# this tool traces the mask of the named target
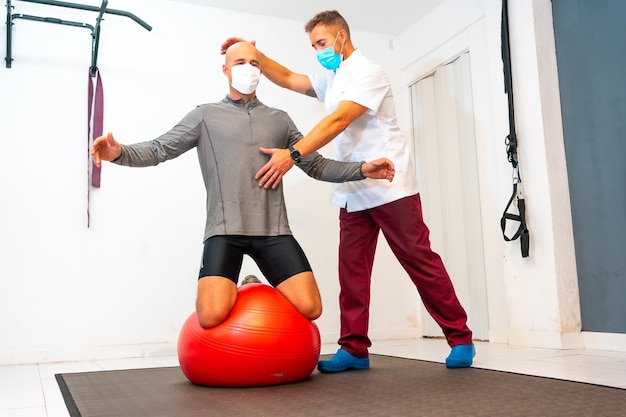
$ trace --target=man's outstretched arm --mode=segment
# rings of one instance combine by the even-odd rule
[[[377,179],[385,179],[391,182],[395,175],[395,168],[393,162],[387,158],[380,158],[367,162],[341,162],[326,158],[316,152],[304,158],[298,166],[308,175],[318,180],[330,182],[341,182],[362,180],[366,178]],[[278,148],[266,149],[268,148],[259,148],[265,155],[272,155],[283,150]]]

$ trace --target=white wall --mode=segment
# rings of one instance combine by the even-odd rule
[[[16,20],[13,30],[12,69],[0,68],[0,141],[3,149],[0,173],[0,364],[167,354],[174,354],[180,326],[193,310],[204,223],[204,190],[194,151],[157,167],[134,169],[105,163],[102,173],[102,187],[91,192],[91,227],[87,228],[87,88],[92,39],[87,29]],[[129,0],[109,7],[130,11],[154,27],[150,33],[126,17],[106,15],[102,27],[98,64],[104,82],[104,131],[112,131],[119,142],[130,143],[153,138],[165,132],[197,104],[219,100],[227,93],[227,81],[221,72],[220,45],[227,36],[236,35],[257,40],[260,49],[300,72],[321,71],[301,22],[274,19],[161,0],[149,3]],[[328,203],[330,185],[318,183],[295,169],[285,179],[287,202],[292,228],[309,257],[322,290],[325,312],[317,322],[324,342],[334,342],[338,335],[337,276],[338,210]],[[373,338],[416,337],[416,294],[406,291],[408,280],[382,240],[375,268],[371,331]],[[307,132],[324,114],[323,106],[315,100],[279,89],[263,79],[257,93],[266,104],[288,110],[303,132]],[[94,24],[96,13],[16,2],[14,12],[55,17]],[[355,32],[353,37],[376,61],[391,62],[393,54],[386,36]],[[242,270],[242,275],[258,271],[249,261]],[[0,40],[5,45],[5,31]]]
[[[511,165],[506,161],[504,138],[508,132],[506,105],[506,97],[503,93],[502,64],[500,58],[500,7],[497,8],[497,19],[488,9],[482,0],[449,0],[399,36],[396,42],[398,46],[398,65],[402,70],[402,76],[405,84],[410,85],[465,51],[469,51],[475,125],[475,130],[484,252],[485,277],[488,303],[487,310],[489,334],[489,341],[507,343],[510,323],[506,293],[506,282],[503,278],[503,253],[508,250],[503,241],[499,227],[499,219],[511,192]],[[509,245],[515,252],[519,258],[519,243]],[[399,107],[406,112],[410,111],[410,106]],[[416,155],[418,163],[421,155]]]
[[[527,204],[527,220],[531,236],[531,257],[521,258],[518,242],[504,243],[498,223],[511,193],[511,166],[506,160],[504,139],[508,133],[508,118],[506,97],[504,93],[500,38],[501,0],[449,0],[398,37],[398,64],[407,85],[464,50],[470,51],[476,124],[482,214],[491,341],[515,345],[560,348],[587,348],[624,350],[626,339],[623,335],[582,334],[581,329],[579,299],[561,119],[556,60],[550,0],[509,0],[510,27],[516,119],[523,190]]]
[[[0,68],[0,199],[0,364],[166,354],[174,354],[179,328],[193,309],[204,219],[204,190],[194,151],[158,167],[135,169],[105,164],[101,188],[91,194],[91,228],[87,228],[87,151],[86,100],[91,41],[88,30],[17,20],[13,29],[13,69]],[[450,0],[396,38],[353,30],[353,41],[364,53],[385,67],[393,83],[401,129],[411,137],[408,85],[443,57],[469,47],[471,54],[482,210],[491,341],[530,346],[581,347],[576,277],[558,105],[553,45],[550,34],[549,0],[511,1],[515,86],[520,150],[531,234],[531,258],[521,259],[518,242],[504,243],[497,223],[511,192],[510,173],[503,142],[508,130],[500,53],[500,0]],[[99,59],[105,94],[105,131],[112,131],[120,142],[129,143],[153,138],[167,130],[197,104],[222,99],[228,84],[220,71],[219,44],[231,34],[257,40],[259,48],[299,73],[320,71],[301,22],[256,16],[162,0],[147,2],[128,0],[116,8],[132,12],[154,27],[150,33],[125,17],[107,15],[102,28]],[[336,247],[338,243],[337,210],[328,203],[329,185],[314,181],[295,169],[284,180],[292,229],[308,255],[316,273],[324,303],[324,313],[317,322],[324,342],[335,342],[339,327]],[[418,336],[420,327],[419,298],[381,237],[375,265],[370,336],[375,339]],[[262,102],[288,111],[304,133],[324,115],[323,106],[312,99],[277,88],[264,79],[257,90]],[[96,14],[17,2],[15,12],[52,16],[93,23]],[[602,348],[624,346],[622,335],[583,335],[587,347]],[[241,274],[258,272],[249,261]]]
[[[398,38],[406,82],[412,82],[467,49],[470,54],[476,124],[476,136],[484,246],[489,318],[489,340],[497,342],[521,344],[520,335],[536,332],[551,333],[560,338],[558,302],[555,295],[554,252],[543,247],[552,245],[550,228],[538,230],[538,223],[550,222],[549,190],[545,190],[545,183],[532,183],[532,177],[546,171],[546,162],[542,147],[530,146],[531,141],[543,142],[543,132],[528,132],[541,124],[541,114],[534,112],[532,97],[539,94],[536,59],[520,58],[514,60],[514,68],[517,126],[520,149],[523,184],[528,203],[527,219],[531,233],[531,256],[522,260],[518,242],[504,243],[499,226],[500,217],[511,194],[511,166],[506,159],[504,139],[508,133],[507,101],[504,94],[500,45],[501,0],[450,0]],[[532,27],[512,33],[514,53],[524,50],[531,56],[536,41],[527,33]],[[532,18],[521,16],[516,10],[511,16],[512,25],[533,24]],[[534,340],[530,345],[554,346],[554,340]],[[519,7],[522,2],[513,1],[509,9]],[[523,76],[526,82],[516,84]],[[526,153],[533,155],[525,158]]]

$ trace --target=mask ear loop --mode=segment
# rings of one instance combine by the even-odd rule
[[[345,47],[345,41],[344,41],[341,48],[340,49],[339,53],[338,54],[338,55],[342,55],[343,48]],[[336,36],[335,43],[338,38],[339,34],[340,33],[342,29],[340,29],[337,34]]]

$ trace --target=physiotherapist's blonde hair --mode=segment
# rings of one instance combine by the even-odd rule
[[[328,11],[323,11],[317,14],[310,20],[305,24],[305,32],[310,33],[317,25],[321,24],[327,27],[334,27],[338,29],[344,29],[350,38],[350,32],[348,24],[346,21],[337,10],[326,10]]]

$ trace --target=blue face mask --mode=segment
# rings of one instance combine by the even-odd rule
[[[335,70],[339,67],[343,57],[341,53],[343,49],[343,44],[339,54],[335,54],[334,47],[338,38],[339,31],[332,46],[328,48],[321,50],[317,52],[317,58],[319,63],[325,68],[329,70]]]

